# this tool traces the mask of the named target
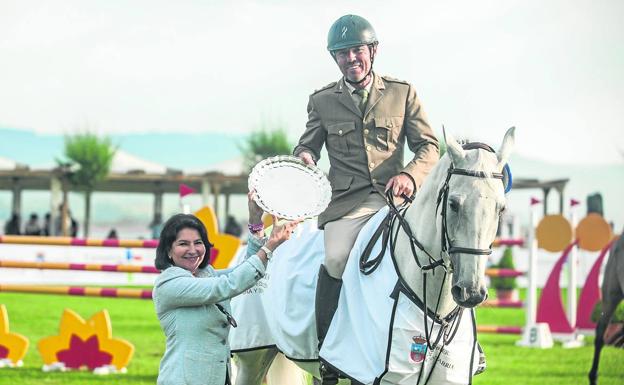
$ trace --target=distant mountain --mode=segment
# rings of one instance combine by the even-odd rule
[[[110,135],[112,142],[125,152],[170,168],[183,170],[187,172],[202,172],[210,165],[240,156],[239,146],[246,138],[242,135],[232,135],[221,133],[204,133],[200,134],[178,133],[155,133],[149,134]],[[0,128],[0,156],[17,162],[26,164],[33,168],[49,168],[55,166],[55,158],[62,156],[63,152],[63,135],[43,135],[28,131],[5,128]]]

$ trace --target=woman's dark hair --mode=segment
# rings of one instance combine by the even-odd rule
[[[209,241],[205,227],[199,219],[193,215],[187,214],[176,214],[170,218],[164,225],[160,235],[158,246],[156,250],[155,267],[160,270],[164,270],[174,265],[168,256],[172,245],[180,231],[187,228],[197,230],[205,246],[206,250],[204,258],[197,268],[202,268],[206,267],[210,259],[210,252],[212,245]]]

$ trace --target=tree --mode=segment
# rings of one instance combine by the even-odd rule
[[[291,154],[293,146],[289,141],[285,130],[280,128],[270,131],[263,126],[261,129],[251,133],[246,139],[240,149],[244,158],[245,166],[249,171],[262,159],[278,155],[284,155]]]
[[[99,137],[95,134],[87,132],[73,135],[66,136],[64,141],[65,149],[65,156],[71,166],[72,170],[68,175],[69,182],[75,187],[82,190],[85,194],[84,238],[88,237],[89,233],[91,194],[97,183],[105,179],[108,175],[110,171],[114,155],[117,149],[108,137]]]

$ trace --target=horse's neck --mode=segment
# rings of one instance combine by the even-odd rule
[[[409,209],[406,218],[416,239],[420,242],[428,253],[436,260],[440,258],[441,242],[441,234],[438,233],[440,216],[436,212],[436,202],[438,189],[443,180],[447,166],[445,161],[441,160],[439,165],[434,169],[423,185]],[[444,271],[442,267],[435,267],[435,274],[428,271],[426,281],[427,285],[426,292],[426,299],[423,295],[423,272],[415,262],[408,242],[404,232],[400,231],[396,256],[398,267],[407,284],[419,298],[426,301],[427,307],[434,312],[439,297],[439,302],[437,314],[443,317],[449,313],[456,305],[452,298],[451,290],[452,272],[447,273],[443,286],[441,282],[444,276]],[[416,248],[420,264],[424,266],[431,263],[425,253]]]

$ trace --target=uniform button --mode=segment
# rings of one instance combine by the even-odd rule
[[[367,151],[370,151],[371,150],[371,146],[369,145],[367,145],[366,148]]]
[[[372,180],[373,183],[377,183],[377,181],[374,177]]]
[[[364,132],[365,135],[368,135],[369,131],[368,129],[365,129]]]
[[[224,340],[221,341],[222,345],[226,345],[226,341]]]
[[[341,130],[338,131],[339,135],[342,135],[343,131]]]
[[[389,123],[388,127],[391,128],[393,127],[393,123]]]
[[[225,328],[229,325],[227,323],[223,323],[220,325],[224,328]]]
[[[375,165],[372,161],[369,165],[369,168],[372,168],[370,169],[374,168]]]

